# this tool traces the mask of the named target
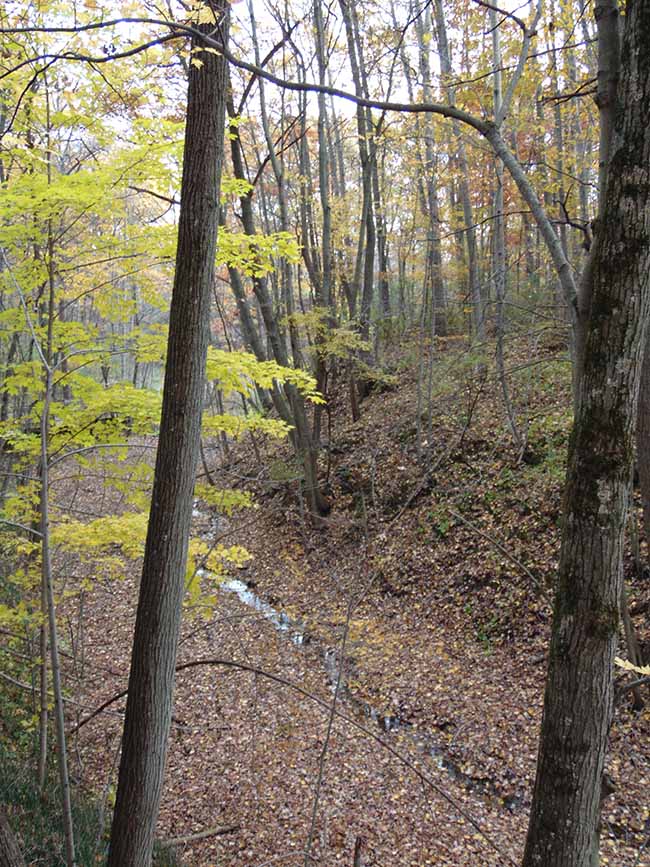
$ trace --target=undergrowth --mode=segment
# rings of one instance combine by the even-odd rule
[[[48,778],[45,795],[41,797],[35,782],[35,770],[0,741],[0,804],[4,807],[12,829],[17,838],[27,864],[42,867],[65,867],[65,844],[60,805],[60,788],[54,770]],[[108,849],[109,827],[102,819],[102,811],[99,803],[77,792],[73,800],[73,816],[75,836],[76,860],[79,867],[88,867],[105,864]],[[154,867],[182,867],[182,863],[171,849],[156,844],[153,863]]]

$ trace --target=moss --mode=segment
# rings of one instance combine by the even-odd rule
[[[597,602],[590,610],[588,615],[587,628],[589,636],[598,639],[605,641],[609,639],[618,632],[619,620],[619,611],[617,606]]]
[[[571,509],[586,517],[599,515],[601,504],[598,486],[604,482],[615,482],[628,478],[633,459],[632,442],[627,421],[623,413],[616,406],[606,415],[597,407],[582,417],[571,433],[569,445],[569,472],[565,501],[565,515]]]
[[[580,600],[580,596],[578,592],[578,583],[573,579],[573,575],[565,571],[560,571],[558,589],[555,600],[554,621],[554,635],[558,633],[558,627],[564,618],[574,616],[578,608]],[[561,648],[558,646],[558,654]]]

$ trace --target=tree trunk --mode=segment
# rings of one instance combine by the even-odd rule
[[[496,184],[494,202],[493,245],[493,277],[495,293],[496,369],[509,428],[515,448],[520,456],[523,449],[523,441],[518,427],[514,409],[510,394],[505,367],[504,350],[506,319],[505,312],[506,278],[507,269],[505,235],[504,200],[504,166],[500,160],[495,160],[495,176]],[[490,9],[490,24],[492,32],[493,60],[494,71],[493,82],[494,114],[496,120],[502,112],[503,101],[501,68],[502,64],[499,27],[496,9]]]
[[[648,346],[648,337],[646,340],[643,356],[637,418],[636,439],[636,454],[643,513],[644,534],[650,550],[650,350]]]
[[[303,464],[305,476],[305,491],[312,517],[317,521],[328,512],[329,507],[318,483],[317,461],[319,445],[310,434],[304,399],[294,385],[288,384],[284,388],[286,400],[274,389],[272,398],[281,417],[293,425],[292,440],[297,455]],[[273,357],[278,364],[289,367],[289,360],[286,343],[279,326],[266,278],[262,276],[253,276],[253,291],[258,301]],[[242,148],[237,125],[231,124],[230,129],[231,153],[235,177],[246,180]],[[252,238],[255,234],[255,222],[250,194],[240,196],[243,230]],[[236,296],[240,289],[236,281],[231,285]],[[234,115],[234,106],[230,100],[228,106],[229,114]]]
[[[428,223],[425,271],[427,286],[430,292],[431,318],[430,330],[432,335],[447,337],[446,289],[442,269],[442,250],[440,236],[440,211],[438,199],[437,178],[438,169],[433,117],[427,113],[419,124],[423,128],[425,151],[425,160],[422,172],[426,180],[422,191],[424,208]],[[430,34],[431,26],[430,12],[427,8],[424,18],[417,18],[415,24],[418,43],[419,68],[422,81],[423,95],[424,101],[432,101],[433,96],[429,52],[429,45],[425,37]]]
[[[161,795],[171,712],[193,494],[199,449],[206,358],[209,335],[209,318],[219,211],[219,192],[223,156],[226,89],[226,64],[222,55],[200,51],[201,66],[190,64],[179,230],[175,276],[170,314],[168,347],[159,442],[135,630],[118,787],[108,862],[109,867],[150,867],[155,829]],[[223,40],[227,39],[228,5],[222,0],[209,4],[218,21]],[[215,26],[203,23],[200,28],[208,32]]]
[[[360,333],[365,340],[369,339],[371,311],[374,293],[374,269],[376,237],[372,190],[372,156],[370,152],[369,140],[372,133],[372,125],[369,110],[358,104],[356,113],[358,141],[361,169],[362,203],[359,240],[355,270],[354,291],[358,291],[358,285],[362,283],[361,299],[359,311]],[[351,6],[348,0],[339,0],[343,20],[345,27],[350,66],[356,95],[363,98],[367,96],[362,75],[363,59],[360,55],[361,49],[354,26]]]
[[[613,661],[617,640],[622,579],[622,560],[640,368],[650,302],[650,245],[647,216],[650,205],[650,131],[646,125],[650,107],[650,55],[646,49],[650,35],[650,5],[639,0],[630,0],[627,5],[622,53],[623,61],[603,215],[596,235],[592,277],[593,290],[575,424],[571,441],[564,505],[565,516],[536,781],[523,867],[595,867],[598,863],[601,783],[612,711]]]
[[[469,292],[472,309],[472,321],[475,337],[479,343],[485,342],[485,328],[483,302],[481,296],[476,235],[469,183],[469,166],[460,126],[456,120],[452,120],[452,132],[455,148],[453,158],[457,160],[460,174],[459,193],[464,216],[467,253]],[[455,88],[451,83],[453,73],[442,0],[435,0],[435,18],[441,71],[445,85],[445,91],[449,105],[455,106]]]
[[[47,222],[47,301],[45,307],[47,311],[47,333],[45,351],[39,350],[44,370],[43,404],[40,421],[40,526],[41,548],[41,604],[47,611],[47,630],[49,634],[50,657],[55,705],[55,722],[57,741],[59,779],[61,788],[61,803],[67,867],[75,867],[76,862],[71,797],[65,729],[65,719],[53,580],[49,508],[49,436],[50,412],[54,390],[54,366],[55,276],[54,249],[52,221]],[[49,186],[52,180],[52,151],[50,145],[50,111],[49,90],[46,84],[47,150],[47,177]],[[41,767],[46,761],[46,731],[44,744],[42,727],[38,741],[44,755],[39,755],[39,786],[41,783]],[[42,659],[41,701],[47,686],[46,660]],[[41,631],[42,647],[47,643]],[[45,718],[41,707],[41,724]]]

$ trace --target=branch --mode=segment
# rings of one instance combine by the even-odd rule
[[[337,712],[337,704],[343,680],[343,670],[345,662],[345,651],[349,633],[350,622],[355,605],[354,598],[349,603],[340,648],[338,670],[334,694],[328,720],[325,737],[319,759],[318,775],[314,792],[311,820],[307,843],[305,847],[305,867],[309,867],[315,831],[326,757],[328,752],[331,735]]]
[[[583,232],[585,236],[584,248],[587,252],[591,249],[592,241],[592,234],[589,226],[589,222],[577,222],[571,219],[566,206],[567,193],[564,200],[559,201],[560,206],[564,215],[564,221],[566,224]]]
[[[6,525],[14,528],[22,530],[30,534],[32,534],[40,538],[43,537],[41,533],[35,529],[25,525],[7,520],[0,518],[0,524]]]
[[[618,702],[627,692],[633,691],[642,686],[649,685],[650,683],[650,677],[646,676],[629,682],[620,684],[615,687],[615,701]]]
[[[593,85],[597,82],[597,78],[593,77],[583,82],[572,92],[555,94],[548,96],[542,98],[541,102],[544,104],[551,102],[556,102],[561,103],[572,99],[590,95],[597,93],[597,88],[593,88],[589,90],[585,90],[588,86]]]
[[[177,199],[168,197],[151,190],[144,188],[136,186],[129,185],[128,188],[129,189],[140,193],[147,194],[171,205],[180,205],[180,203]]]
[[[474,524],[465,518],[462,514],[451,509],[447,509],[448,513],[458,520],[463,524],[489,542],[506,557],[523,571],[533,583],[538,595],[549,601],[548,593],[529,569],[500,543],[495,539],[483,531]]]
[[[50,469],[67,458],[80,454],[89,452],[94,450],[107,449],[131,448],[134,444],[124,443],[117,443],[113,444],[107,443],[100,443],[72,450],[63,454],[49,462]],[[137,448],[156,449],[157,445],[138,444]]]
[[[23,88],[16,101],[10,118],[5,125],[0,135],[0,142],[5,135],[11,131],[23,101],[29,92],[34,86],[37,80],[40,75],[46,73],[50,66],[54,64],[57,60],[52,60],[40,69],[37,70]]]
[[[492,146],[496,155],[501,159],[529,207],[552,258],[571,318],[571,322],[574,327],[577,321],[577,288],[571,267],[563,250],[560,239],[522,166],[505,142],[496,124],[486,124],[484,135]]]
[[[297,21],[283,34],[283,38],[271,48],[262,60],[261,66],[265,66],[273,57],[291,38],[294,30],[304,21],[306,17]],[[237,114],[241,114],[247,98],[257,78],[255,73],[247,83],[240,99]]]
[[[513,13],[508,12],[497,6],[483,0],[473,0],[473,2],[482,7],[496,12],[500,15],[507,19],[513,20],[525,35],[528,31],[526,23]]]
[[[448,105],[435,103],[406,103],[377,100],[359,96],[353,93],[327,85],[283,79],[257,65],[238,58],[218,39],[191,26],[160,19],[125,17],[81,26],[6,28],[0,28],[0,34],[43,33],[77,33],[108,28],[124,24],[142,24],[170,28],[171,33],[124,52],[96,57],[70,52],[43,54],[24,61],[17,66],[1,75],[0,79],[28,63],[41,59],[56,59],[98,63],[104,63],[134,55],[155,44],[184,36],[193,38],[198,42],[219,51],[234,67],[245,70],[282,88],[300,92],[314,92],[338,97],[362,107],[386,111],[396,111],[404,113],[436,113],[446,117],[456,119],[474,128],[482,134],[486,132],[487,124],[469,113]]]
[[[509,83],[495,119],[498,126],[502,124],[509,112],[514,93],[523,73],[525,65],[529,55],[530,44],[534,35],[536,34],[536,28],[542,14],[542,0],[538,0],[535,14],[530,28],[525,28],[523,32],[523,38],[516,68]]]
[[[179,34],[171,32],[122,52],[98,55],[86,55],[71,51],[44,53],[32,56],[23,60],[0,75],[0,80],[18,71],[22,68],[38,61],[48,61],[48,65],[59,60],[67,60],[97,64],[102,64],[134,56],[145,51],[149,48],[178,38]],[[22,32],[58,32],[59,28],[29,28],[19,31],[8,28],[1,28],[0,34]],[[175,25],[162,21],[148,21],[141,18],[140,23],[164,24],[175,28]],[[66,29],[61,28],[65,32],[79,32],[79,29],[71,28]],[[140,19],[122,19],[122,22],[137,21]],[[46,70],[36,70],[35,77]],[[121,23],[115,21],[111,24]],[[102,26],[109,26],[108,23]]]
[[[240,830],[241,825],[233,825],[222,827],[216,827],[192,834],[179,837],[164,839],[160,841],[161,845],[165,847],[178,847],[211,837],[225,835],[235,833]]]
[[[534,216],[556,268],[573,324],[577,321],[577,294],[575,280],[558,236],[522,167],[501,136],[498,125],[485,121],[453,105],[427,102],[410,103],[376,100],[327,85],[283,79],[254,64],[239,59],[217,39],[192,27],[163,20],[138,18],[124,18],[77,27],[41,28],[0,28],[0,33],[51,32],[73,33],[125,23],[147,24],[171,28],[173,32],[167,38],[176,38],[183,35],[190,36],[199,43],[218,51],[235,67],[246,70],[282,88],[295,91],[320,93],[340,98],[365,108],[404,113],[432,113],[456,120],[471,127],[484,136],[507,168]],[[101,58],[102,63],[118,56],[114,54],[108,58]],[[82,59],[78,55],[71,59]],[[130,53],[138,53],[135,48]]]
[[[65,60],[87,62],[94,70],[94,65],[103,63],[136,55],[155,45],[164,43],[178,37],[174,34],[168,34],[124,52],[99,56],[88,56],[70,52],[35,55],[22,61],[0,75],[0,80],[18,71],[25,66],[41,61],[47,61],[44,66],[36,70],[27,84],[23,89],[16,102],[10,120],[0,134],[0,140],[11,131],[23,99],[41,75],[45,74],[50,67],[59,60]],[[10,29],[0,29],[0,33],[15,32]],[[34,28],[40,32],[43,28]],[[46,32],[50,28],[44,28]]]

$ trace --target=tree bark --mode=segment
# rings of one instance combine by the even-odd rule
[[[598,863],[601,782],[612,715],[613,661],[617,640],[622,579],[622,561],[642,349],[644,345],[650,301],[650,131],[646,125],[650,106],[650,5],[639,0],[630,0],[627,5],[622,53],[623,60],[602,223],[593,260],[593,290],[575,424],[571,441],[564,504],[565,516],[536,781],[523,867],[595,867]]]
[[[637,418],[636,439],[636,454],[643,513],[644,534],[650,550],[650,350],[646,339],[643,356]]]
[[[427,114],[419,125],[423,127],[425,156],[425,162],[421,169],[426,181],[423,185],[423,204],[428,223],[425,271],[430,295],[431,317],[431,335],[446,337],[447,332],[446,288],[443,277],[442,262],[442,250],[440,236],[440,211],[438,197],[437,178],[438,170],[433,116]],[[416,19],[415,26],[417,36],[420,76],[422,80],[423,96],[426,102],[432,100],[431,72],[429,54],[429,45],[424,37],[431,31],[431,20],[430,11],[426,10],[424,20],[420,17]]]
[[[507,265],[506,254],[504,206],[504,166],[500,160],[495,160],[495,182],[493,237],[493,277],[495,293],[496,368],[508,424],[515,448],[521,456],[524,444],[518,426],[507,380],[505,366],[504,349],[506,322],[505,302]],[[494,69],[493,82],[493,100],[495,121],[500,118],[503,107],[502,76],[501,72],[502,60],[500,41],[500,33],[496,9],[490,9],[490,25],[492,32],[493,62]]]
[[[118,787],[108,861],[109,867],[149,867],[161,794],[172,707],[174,680],[194,486],[199,450],[206,358],[209,335],[209,318],[219,211],[219,192],[223,157],[226,90],[226,63],[222,55],[199,51],[201,65],[190,64],[176,269],[171,306],[161,425],[134,638]],[[208,4],[215,15],[224,44],[227,40],[228,5],[222,0]],[[201,24],[199,29],[211,31],[215,24]]]
[[[354,292],[358,294],[358,285],[362,284],[359,312],[360,332],[365,341],[369,339],[371,311],[374,294],[374,264],[376,237],[372,190],[372,155],[370,151],[369,140],[372,133],[372,126],[369,110],[358,104],[356,113],[358,144],[361,168],[362,205],[357,256],[354,283]],[[355,93],[363,99],[366,95],[362,74],[363,58],[359,56],[361,47],[356,37],[351,8],[349,0],[339,0],[343,20],[345,27],[349,59]]]
[[[476,339],[481,344],[485,339],[485,328],[483,304],[481,295],[476,234],[469,184],[469,165],[459,123],[455,118],[452,122],[452,132],[455,149],[454,157],[457,161],[460,175],[459,192],[465,225],[465,236],[467,248],[468,277],[470,301],[472,306],[472,322]],[[449,105],[455,106],[456,99],[455,88],[451,82],[453,73],[443,5],[441,0],[435,0],[435,13],[437,40],[440,57],[441,72],[445,83],[445,91]]]
[[[304,398],[291,383],[284,386],[286,401],[276,388],[272,393],[274,403],[282,418],[293,425],[292,440],[296,453],[303,465],[305,475],[304,486],[311,516],[316,522],[330,510],[318,482],[318,469],[317,465],[319,445],[310,434]],[[280,329],[266,278],[262,276],[253,276],[253,290],[259,304],[271,351],[276,362],[285,367],[289,367],[289,357],[285,339]],[[230,130],[231,153],[235,178],[246,179],[241,141],[237,125],[231,124]],[[251,237],[255,236],[255,221],[250,193],[240,196],[242,222],[245,233]],[[229,114],[234,115],[234,106],[228,102]],[[236,296],[238,291],[237,281],[231,285]]]

